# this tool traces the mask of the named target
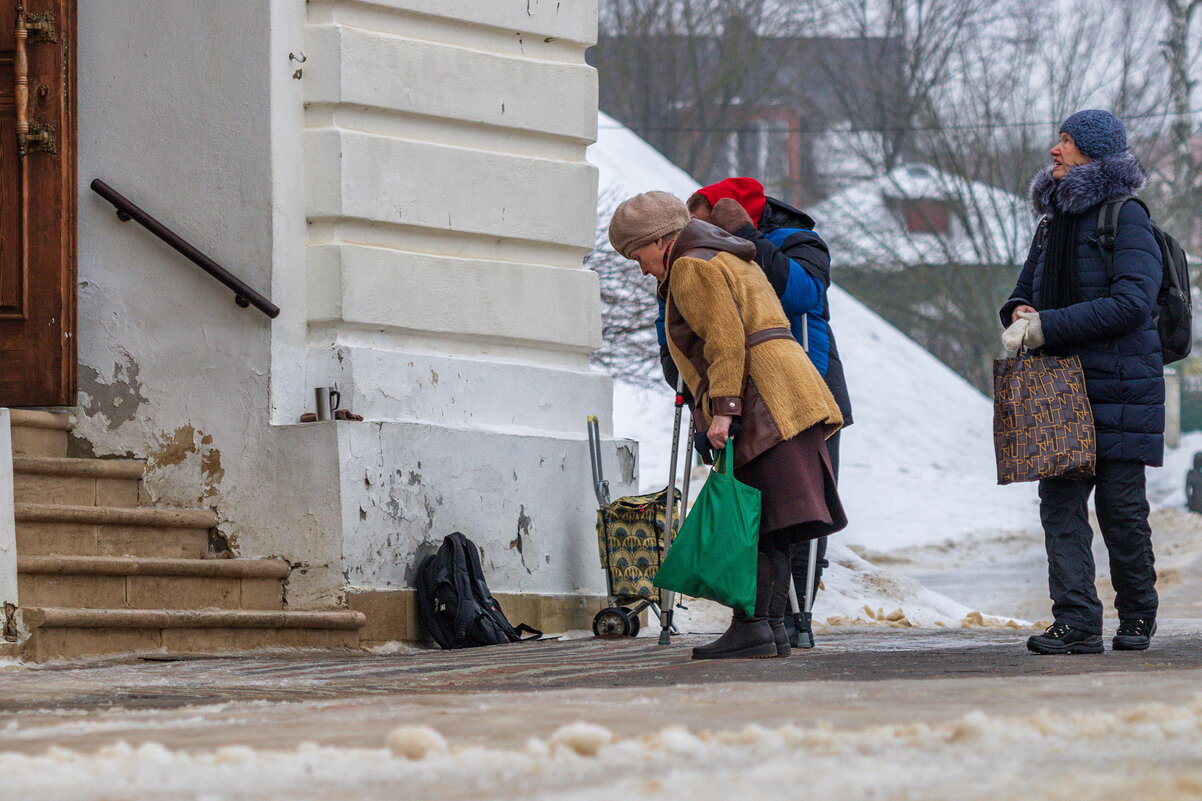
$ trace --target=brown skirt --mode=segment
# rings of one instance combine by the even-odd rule
[[[779,443],[734,471],[737,480],[761,490],[761,541],[776,546],[813,539],[841,531],[848,523],[838,494],[834,474],[821,425],[815,425],[790,439]]]

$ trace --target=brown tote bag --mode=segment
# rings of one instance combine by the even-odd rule
[[[1014,358],[998,360],[994,362],[994,439],[999,485],[1059,477],[1076,479],[1094,476],[1096,464],[1096,435],[1093,414],[1086,391],[1084,375],[1079,356],[1057,357],[1021,353]]]

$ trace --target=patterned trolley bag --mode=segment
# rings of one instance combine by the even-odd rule
[[[1050,478],[1086,478],[1094,475],[1096,464],[1096,435],[1093,414],[1087,394],[1084,375],[1079,356],[1059,357],[1021,353],[1017,357],[994,361],[994,439],[999,485]]]
[[[619,603],[627,603],[640,600],[660,604],[659,590],[653,586],[653,580],[659,568],[664,549],[667,489],[657,493],[618,498],[598,510],[597,531],[600,561],[607,574],[610,596]],[[677,513],[674,522],[674,530],[679,529],[680,521]],[[674,491],[679,502],[680,490]]]

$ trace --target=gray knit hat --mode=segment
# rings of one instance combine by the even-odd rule
[[[1126,133],[1123,123],[1109,111],[1094,109],[1089,109],[1075,112],[1060,126],[1060,132],[1069,134],[1080,151],[1091,158],[1100,159],[1109,157],[1125,151],[1127,147]]]
[[[661,191],[651,191],[630,198],[622,202],[614,212],[608,231],[610,243],[617,252],[626,258],[636,249],[683,229],[690,220],[689,212],[682,201],[669,193]]]

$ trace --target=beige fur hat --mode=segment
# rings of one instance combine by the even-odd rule
[[[634,250],[682,229],[689,223],[690,215],[684,203],[676,197],[664,191],[651,191],[630,198],[622,202],[614,212],[609,228],[609,240],[614,249],[626,259]]]

